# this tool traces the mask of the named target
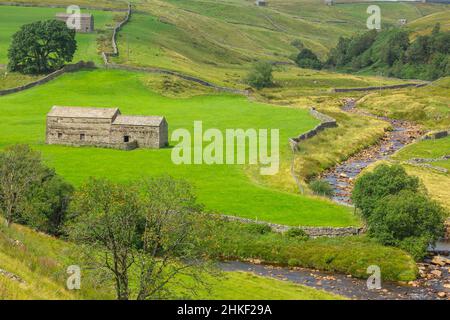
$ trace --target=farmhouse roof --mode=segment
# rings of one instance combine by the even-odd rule
[[[160,126],[161,122],[165,119],[161,116],[130,116],[118,115],[115,120],[114,119],[113,125],[121,125],[142,126]]]
[[[66,18],[72,16],[72,14],[65,13],[61,12],[62,13],[56,13],[56,17],[61,17]],[[91,18],[92,16],[92,14],[88,13],[81,13],[80,16],[82,18]]]
[[[111,119],[120,112],[118,108],[102,108],[80,107],[73,107],[53,106],[47,116],[54,117],[61,117],[84,118],[94,118]]]

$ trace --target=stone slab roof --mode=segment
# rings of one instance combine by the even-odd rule
[[[161,116],[130,116],[118,115],[115,120],[114,119],[113,125],[121,125],[142,126],[160,126],[161,122],[165,119]]]
[[[71,14],[63,13],[56,13],[55,17],[67,18],[71,16]],[[82,18],[91,18],[92,16],[92,14],[86,13],[81,13],[80,16]]]
[[[102,108],[80,107],[73,107],[53,106],[47,116],[52,117],[61,117],[84,118],[92,118],[111,119],[120,112],[118,108]]]

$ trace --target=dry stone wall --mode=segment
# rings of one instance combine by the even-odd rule
[[[299,227],[283,225],[260,221],[244,218],[234,216],[222,215],[223,218],[228,221],[236,221],[244,223],[255,223],[270,226],[273,231],[281,233],[285,232],[291,229],[299,229],[303,230],[306,234],[313,238],[320,237],[336,237],[356,235],[364,233],[364,228],[360,227],[305,227],[299,226]]]
[[[22,91],[36,86],[41,85],[50,81],[67,72],[71,72],[76,71],[82,69],[91,68],[95,68],[95,64],[91,61],[87,62],[81,61],[75,64],[71,64],[67,65],[60,69],[51,73],[36,81],[29,83],[25,85],[10,89],[0,90],[0,96],[2,96]]]
[[[325,130],[326,128],[330,128],[337,127],[337,123],[336,120],[326,115],[319,112],[313,108],[310,109],[310,114],[317,119],[322,122],[314,128],[302,134],[297,137],[289,138],[289,142],[293,150],[298,150],[298,145],[300,141],[308,139],[315,136],[321,131]]]
[[[112,40],[112,52],[102,52],[102,56],[105,66],[110,69],[114,69],[130,71],[138,71],[150,73],[171,75],[189,81],[194,82],[201,85],[212,88],[218,91],[231,93],[238,94],[249,95],[249,91],[225,87],[216,85],[212,83],[192,76],[187,75],[174,71],[153,67],[140,67],[121,65],[116,64],[109,61],[109,58],[114,56],[114,57],[119,55],[119,52],[117,42],[117,37],[118,33],[125,24],[129,21],[131,17],[132,9],[131,4],[129,4],[127,15],[124,20],[117,24],[113,31]]]
[[[331,92],[343,92],[362,91],[371,91],[382,90],[395,89],[399,89],[409,87],[415,87],[417,88],[425,86],[429,84],[428,82],[426,83],[419,83],[421,84],[413,83],[401,84],[397,85],[377,86],[366,87],[358,88],[333,88],[332,87]]]
[[[33,2],[35,3],[17,2],[2,2],[1,1],[0,6],[8,6],[29,7],[35,7],[56,8],[66,8],[69,6],[67,5],[49,4],[41,3]],[[108,8],[92,6],[79,6],[81,10],[82,9],[88,10],[105,11],[121,12],[125,12],[128,10],[124,8],[123,9],[119,8]]]
[[[422,141],[423,140],[440,139],[446,137],[450,135],[450,130],[439,130],[441,131],[437,131],[429,133],[422,137]]]

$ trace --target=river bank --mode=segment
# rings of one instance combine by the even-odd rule
[[[321,175],[321,179],[328,181],[334,190],[333,200],[340,203],[351,205],[351,193],[355,179],[361,171],[371,164],[381,160],[386,159],[400,149],[413,142],[424,134],[419,126],[409,122],[400,120],[395,120],[384,117],[380,117],[355,108],[356,104],[356,99],[346,99],[345,103],[342,109],[346,112],[353,113],[365,116],[373,117],[390,123],[392,127],[392,131],[387,131],[378,143],[367,148],[350,157],[349,159],[326,171]]]

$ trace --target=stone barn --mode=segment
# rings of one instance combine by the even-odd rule
[[[75,29],[77,32],[86,33],[90,33],[94,31],[94,18],[92,14],[81,14],[80,17],[80,27]],[[71,14],[63,13],[57,13],[55,17],[56,17],[56,20],[59,20],[67,23],[67,20],[72,16]]]
[[[255,3],[257,6],[267,6],[267,1],[265,0],[256,0]]]
[[[54,106],[47,115],[46,143],[77,146],[92,146],[130,150],[137,148],[161,148],[168,145],[168,125],[164,117],[160,116],[123,116],[118,108],[99,108],[77,107],[68,107]]]

